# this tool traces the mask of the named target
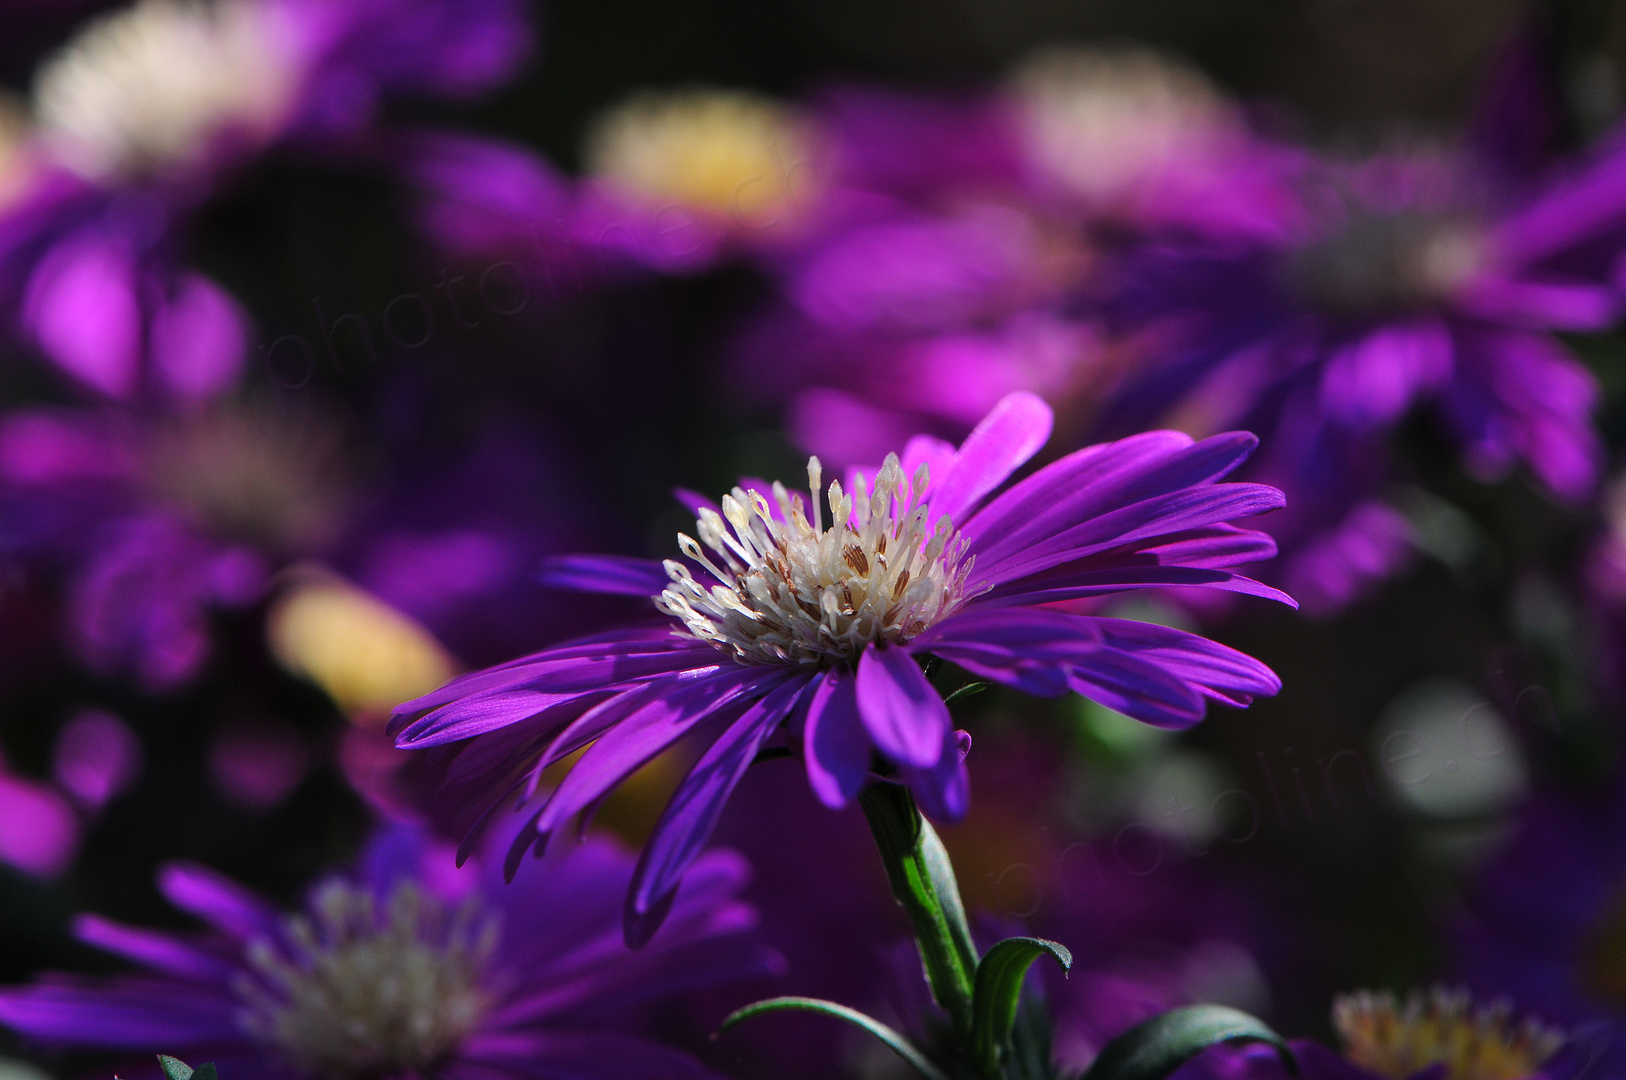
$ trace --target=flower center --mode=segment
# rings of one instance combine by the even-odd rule
[[[768,227],[786,211],[798,212],[812,185],[811,166],[815,143],[808,124],[791,110],[768,99],[738,92],[697,90],[673,94],[644,94],[602,116],[588,140],[585,154],[589,173],[610,179],[632,193],[658,203],[669,202],[728,218],[745,227]]]
[[[230,135],[258,142],[269,137],[286,114],[294,89],[294,67],[285,30],[273,19],[272,6],[240,0],[142,0],[132,8],[97,19],[38,71],[34,88],[35,110],[41,132],[67,165],[91,179],[108,180],[202,163],[216,137]]]
[[[322,415],[310,414],[284,418],[253,409],[225,407],[163,426],[154,433],[145,452],[146,479],[154,493],[185,509],[197,523],[226,535],[287,552],[307,552],[320,549],[335,538],[344,524],[344,507],[350,486],[343,434]]]
[[[855,659],[868,643],[907,641],[958,608],[967,598],[966,580],[973,564],[946,514],[932,523],[924,497],[930,474],[924,463],[909,482],[895,455],[889,455],[867,492],[862,475],[853,494],[832,481],[827,492],[833,523],[824,529],[819,494],[822,467],[816,457],[808,465],[812,520],[807,519],[801,495],[791,495],[777,481],[772,488],[777,516],[762,493],[736,488],[721,500],[722,515],[705,508],[696,522],[700,541],[680,533],[680,550],[717,579],[709,590],[676,560],[664,563],[672,583],[654,599],[659,609],[681,620],[689,633],[746,663],[788,663],[818,667]]]
[[[1534,1075],[1565,1041],[1560,1033],[1528,1018],[1516,1023],[1506,1001],[1477,1007],[1466,992],[1437,988],[1426,994],[1415,992],[1401,1006],[1392,994],[1361,991],[1334,999],[1333,1022],[1345,1044],[1345,1055],[1359,1067],[1399,1080],[1443,1061],[1449,1067],[1444,1080],[1518,1080]]]
[[[1415,309],[1445,300],[1477,273],[1485,259],[1483,235],[1463,216],[1412,209],[1387,212],[1351,209],[1341,229],[1290,254],[1284,269],[1290,288],[1309,302],[1330,312],[1355,315]]]
[[[1220,151],[1240,134],[1239,120],[1204,75],[1152,50],[1058,49],[1043,52],[1024,63],[1013,81],[1028,153],[1046,174],[1076,194],[1092,201],[1109,201],[1141,194],[1137,189],[1177,162],[1199,160]]]
[[[497,942],[498,926],[470,901],[449,914],[415,884],[402,882],[390,895],[383,912],[377,911],[370,892],[337,882],[324,886],[313,901],[314,919],[296,915],[288,921],[284,943],[254,941],[246,955],[254,975],[244,975],[236,988],[244,1007],[241,1019],[248,1032],[281,1050],[291,1063],[310,1075],[343,1078],[428,1068],[475,1028],[492,1002],[480,979]]]

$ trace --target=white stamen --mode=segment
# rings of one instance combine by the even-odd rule
[[[889,455],[870,489],[860,477],[857,501],[834,480],[827,490],[833,518],[826,530],[818,496],[823,471],[816,456],[807,465],[813,512],[811,523],[801,498],[775,483],[772,492],[781,516],[776,520],[764,495],[736,488],[720,502],[727,524],[714,511],[702,510],[697,521],[698,542],[684,533],[679,536],[680,550],[721,582],[706,592],[682,564],[665,562],[672,584],[654,599],[660,610],[682,621],[688,633],[748,663],[789,663],[816,668],[853,659],[871,642],[906,642],[958,608],[968,598],[967,579],[973,565],[946,514],[933,523],[924,500],[930,473],[924,464],[907,483],[896,455]]]
[[[376,912],[371,893],[336,881],[321,888],[314,901],[315,921],[299,915],[288,920],[285,945],[261,940],[250,946],[248,958],[257,978],[244,976],[235,988],[245,1007],[240,1019],[247,1031],[279,1049],[292,1065],[316,1076],[351,1077],[427,1069],[476,1027],[492,1001],[481,977],[497,942],[498,925],[470,901],[448,914],[415,884],[403,882],[390,894],[383,913]]]
[[[275,20],[273,6],[244,0],[142,0],[133,7],[97,19],[42,67],[35,80],[34,103],[38,127],[47,145],[70,167],[95,180],[116,179],[204,162],[218,137],[229,136],[256,142],[269,138],[287,115],[298,78],[289,30]]]

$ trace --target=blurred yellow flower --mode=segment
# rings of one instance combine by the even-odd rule
[[[318,568],[302,567],[290,572],[292,582],[273,605],[268,617],[268,641],[274,656],[283,667],[316,683],[356,722],[372,726],[382,725],[395,705],[433,690],[457,672],[454,661],[424,626],[369,593]]]

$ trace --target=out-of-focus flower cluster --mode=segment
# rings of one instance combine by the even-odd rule
[[[0,961],[0,1048],[66,1074],[162,1052],[217,1062],[225,1078],[887,1076],[868,1046],[800,1019],[704,1038],[731,1009],[763,993],[813,993],[865,1007],[928,1045],[943,1031],[852,805],[869,783],[901,783],[943,831],[979,932],[1032,929],[1073,948],[1071,977],[1033,976],[1023,1008],[1048,1008],[1055,1067],[1081,1071],[1113,1037],[1173,1005],[1218,1001],[1340,1043],[1297,1042],[1306,1076],[1488,1080],[1626,1076],[1626,893],[1619,711],[1626,698],[1626,482],[1619,476],[1626,306],[1626,128],[1555,142],[1565,75],[1528,29],[1494,56],[1460,131],[1340,143],[1312,137],[1275,103],[1237,100],[1186,60],[1143,46],[1049,45],[995,76],[946,88],[818,78],[795,96],[702,85],[634,90],[582,122],[569,168],[542,152],[544,124],[512,107],[538,79],[538,14],[519,0],[39,0],[14,6],[22,78],[0,96],[0,936],[22,944]],[[1222,1047],[1183,1074],[1276,1075],[1277,1057]],[[1463,984],[1408,999],[1337,990]]]

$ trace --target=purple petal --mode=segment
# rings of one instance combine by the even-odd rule
[[[727,1080],[685,1053],[669,1046],[625,1033],[537,1032],[482,1032],[467,1040],[448,1067],[450,1073],[463,1061],[482,1067],[447,1080],[486,1080],[496,1068],[505,1076],[535,1080],[624,1080],[631,1077],[658,1077],[662,1080]]]
[[[1320,406],[1326,414],[1354,427],[1392,424],[1424,393],[1437,387],[1450,376],[1453,357],[1452,339],[1443,322],[1436,319],[1407,324],[1385,324],[1334,353],[1324,364],[1320,390]]]
[[[283,919],[277,909],[249,890],[201,865],[177,862],[164,865],[159,871],[157,881],[159,891],[176,907],[191,914],[232,937],[245,940],[276,935]]]
[[[660,685],[659,693],[613,723],[574,766],[550,798],[537,825],[543,831],[552,831],[674,742],[702,719],[721,713],[744,699],[765,693],[790,674],[778,668],[748,668],[732,665],[691,678],[669,679]]]
[[[833,669],[820,676],[808,701],[803,736],[803,753],[808,780],[815,793],[826,806],[836,809],[846,806],[862,787],[868,777],[871,754],[871,743],[858,709],[855,682],[851,674],[839,669]]]
[[[961,523],[981,500],[1035,454],[1049,438],[1053,424],[1053,415],[1048,405],[1031,393],[1019,391],[1003,398],[966,438],[945,475],[933,481],[930,492],[932,516],[948,515],[955,524]]]
[[[1089,517],[1076,525],[1034,540],[1022,548],[1003,546],[1000,555],[979,556],[977,571],[988,575],[984,580],[998,585],[1109,549],[1169,534],[1193,530],[1282,508],[1286,498],[1279,489],[1263,484],[1227,483],[1191,488],[1151,498]],[[1057,523],[1046,522],[1046,530]]]
[[[993,553],[1021,549],[1035,538],[1046,536],[1117,507],[1214,482],[1239,466],[1257,445],[1257,438],[1244,432],[1224,433],[1196,443],[1180,432],[1156,431],[1086,448],[1058,460],[1009,489],[965,523],[961,531],[981,558],[992,557]]]
[[[215,283],[197,274],[183,274],[175,288],[175,295],[153,312],[149,336],[154,373],[181,398],[202,399],[228,388],[242,369],[247,343],[247,315],[228,294]]]
[[[634,872],[627,900],[627,945],[641,948],[658,927],[642,917],[665,906],[665,901],[712,834],[724,804],[748,768],[762,743],[785,720],[809,685],[806,680],[796,679],[783,683],[751,706],[718,737],[679,785],[646,844]]]
[[[970,743],[965,733],[951,730],[945,736],[939,760],[934,766],[923,770],[902,765],[899,770],[900,779],[910,788],[921,811],[932,820],[951,825],[963,819],[969,808],[970,797],[969,778],[964,762]]]
[[[1274,695],[1281,690],[1281,681],[1268,666],[1241,652],[1198,635],[1173,628],[1133,620],[1093,617],[1102,630],[1106,647],[1152,659],[1205,694],[1235,703],[1243,703],[1254,695]]]
[[[971,605],[978,609],[1010,605],[1034,606],[1109,594],[1141,588],[1206,587],[1274,600],[1295,608],[1299,605],[1286,593],[1249,578],[1225,571],[1183,566],[1148,566],[1144,567],[1121,567],[1084,571],[1055,577],[1024,578],[975,598]]]
[[[42,347],[63,369],[96,390],[113,397],[126,397],[135,391],[139,375],[142,318],[138,297],[138,270],[123,246],[94,235],[75,238],[58,245],[41,261],[29,283],[23,316],[29,330]]]
[[[948,711],[937,691],[930,685],[913,656],[904,649],[882,645],[868,646],[859,661],[856,683],[856,702],[866,730],[882,754],[897,763],[926,769],[938,763],[942,750],[944,732],[953,730]]]
[[[164,974],[208,981],[224,981],[235,968],[220,956],[195,947],[172,934],[129,927],[92,915],[81,915],[74,922],[75,936],[85,942]]]
[[[1057,611],[1021,608],[987,609],[972,608],[952,616],[912,642],[911,648],[927,651],[955,662],[975,674],[1038,696],[1060,696],[1069,690],[1069,674],[1077,665],[1087,664],[1102,645],[1102,636],[1093,619]]]
[[[130,979],[108,981],[60,977],[30,986],[0,990],[0,1022],[33,1038],[83,1047],[130,1048],[182,1051],[203,1043],[243,1041],[237,1022],[239,1006],[225,985],[202,987],[168,980]]]
[[[611,555],[569,555],[550,558],[544,561],[539,577],[540,583],[549,587],[587,592],[652,597],[663,591],[670,579],[662,563],[653,560]]]

